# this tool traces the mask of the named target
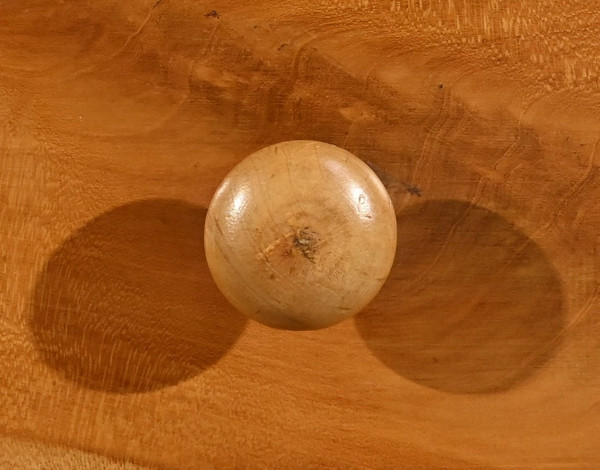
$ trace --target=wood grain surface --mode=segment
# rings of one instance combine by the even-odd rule
[[[395,209],[388,192],[373,170],[359,158],[341,148],[327,143],[307,140],[295,140],[278,143],[259,150],[242,160],[223,180],[210,203],[205,220],[204,240],[207,265],[215,283],[230,303],[249,318],[271,327],[297,331],[323,329],[347,320],[363,310],[380,291],[394,264],[397,244],[397,227]]]
[[[594,2],[506,0],[358,0],[223,2],[157,0],[99,1],[0,0],[0,306],[0,466],[11,468],[263,468],[276,469],[519,468],[599,468],[600,402],[599,276],[600,182],[600,16]],[[243,319],[219,294],[206,267],[202,235],[207,205],[220,180],[245,156],[266,145],[292,139],[320,140],[343,147],[371,164],[388,186],[397,214],[399,244],[392,273],[379,296],[355,319],[315,332],[280,332]]]

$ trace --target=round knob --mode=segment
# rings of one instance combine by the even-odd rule
[[[383,184],[368,166],[352,154],[336,146],[316,141],[290,141],[276,144],[257,151],[239,163],[227,176],[216,191],[208,210],[205,228],[205,247],[208,264],[216,284],[228,300],[239,310],[251,318],[271,327],[294,330],[320,329],[335,324],[355,314],[367,305],[381,288],[392,266],[396,245],[396,221],[392,203]]]

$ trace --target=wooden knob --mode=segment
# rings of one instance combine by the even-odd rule
[[[207,261],[215,282],[227,299],[238,309],[249,317],[271,327],[294,330],[320,329],[335,324],[355,314],[367,305],[381,288],[392,266],[396,247],[396,221],[392,203],[383,184],[368,166],[349,152],[333,145],[314,141],[290,141],[276,144],[257,151],[238,164],[227,176],[217,190],[209,207],[205,228],[205,246]]]

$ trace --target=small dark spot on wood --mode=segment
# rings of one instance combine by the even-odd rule
[[[443,89],[444,86],[443,83],[440,83],[438,86],[439,89]]]
[[[274,280],[276,277],[276,276],[273,272],[270,276],[270,279]]]
[[[289,45],[288,43],[284,43],[280,44],[277,48],[278,51],[280,51],[285,47]]]
[[[420,197],[422,196],[422,191],[420,187],[416,185],[413,185],[405,184],[405,186],[408,192],[413,195]]]
[[[379,167],[372,161],[364,161],[376,174],[389,192],[392,193],[396,189],[402,187],[408,192],[412,195],[422,196],[422,191],[420,187],[397,179],[386,171]]]
[[[218,19],[220,18],[220,14],[215,10],[213,10],[204,15],[204,16],[208,18],[214,18]]]

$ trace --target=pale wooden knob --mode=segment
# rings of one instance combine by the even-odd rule
[[[295,330],[319,329],[335,324],[353,315],[365,307],[379,291],[391,269],[396,249],[396,219],[391,200],[383,184],[368,166],[352,154],[336,146],[316,141],[290,141],[276,144],[257,151],[238,164],[227,176],[217,190],[209,207],[205,228],[205,248],[208,265],[216,283],[227,299],[238,309],[249,317],[271,327]]]

